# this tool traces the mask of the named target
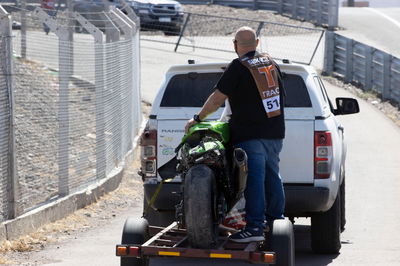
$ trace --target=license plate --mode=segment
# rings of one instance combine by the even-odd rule
[[[139,12],[141,14],[149,14],[149,10],[145,9],[140,9]]]
[[[171,18],[169,17],[160,17],[159,20],[159,22],[171,22]]]

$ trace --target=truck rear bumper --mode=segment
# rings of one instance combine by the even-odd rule
[[[315,187],[311,185],[284,185],[286,205],[285,210],[285,216],[307,216],[311,213],[316,212],[326,211],[329,200],[329,189],[322,187]],[[180,199],[181,184],[177,183],[165,183],[162,187],[153,205],[154,208],[163,211],[175,211],[175,205],[179,203]],[[157,188],[158,184],[144,184],[144,193],[145,201],[149,202]]]
[[[309,213],[316,212],[326,211],[328,206],[329,198],[329,189],[322,187],[317,187],[305,185],[284,185],[285,193],[285,197],[286,202],[285,213],[286,216],[308,216]]]

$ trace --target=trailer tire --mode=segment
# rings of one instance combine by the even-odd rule
[[[312,249],[315,253],[324,254],[338,254],[340,250],[341,246],[340,236],[341,232],[341,217],[340,212],[341,208],[340,201],[340,188],[337,195],[337,196],[333,205],[328,211],[312,215],[311,218],[311,243]]]
[[[294,238],[293,227],[292,223],[288,220],[284,219],[276,219],[273,223],[270,241],[271,250],[276,253],[276,264],[274,265],[281,266],[291,266],[295,265],[295,251]]]
[[[195,248],[210,248],[216,243],[218,232],[217,234],[218,225],[214,223],[214,216],[216,197],[216,187],[214,173],[207,165],[196,165],[191,167],[185,177],[184,186],[184,209],[185,221],[189,244]]]
[[[142,218],[137,218],[129,217],[125,222],[122,235],[122,239],[121,244],[142,244],[149,239],[149,231],[148,227],[149,227],[147,220]],[[149,260],[150,259],[146,258],[121,257],[121,261],[120,266],[149,266]]]

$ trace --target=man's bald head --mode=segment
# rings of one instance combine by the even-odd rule
[[[236,31],[235,38],[237,44],[243,47],[251,47],[255,48],[257,45],[257,39],[256,32],[251,28],[246,26],[240,28]]]

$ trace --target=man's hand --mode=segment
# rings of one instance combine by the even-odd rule
[[[189,120],[188,121],[185,127],[185,133],[188,133],[190,127],[198,123],[199,122],[195,121],[193,118]]]

